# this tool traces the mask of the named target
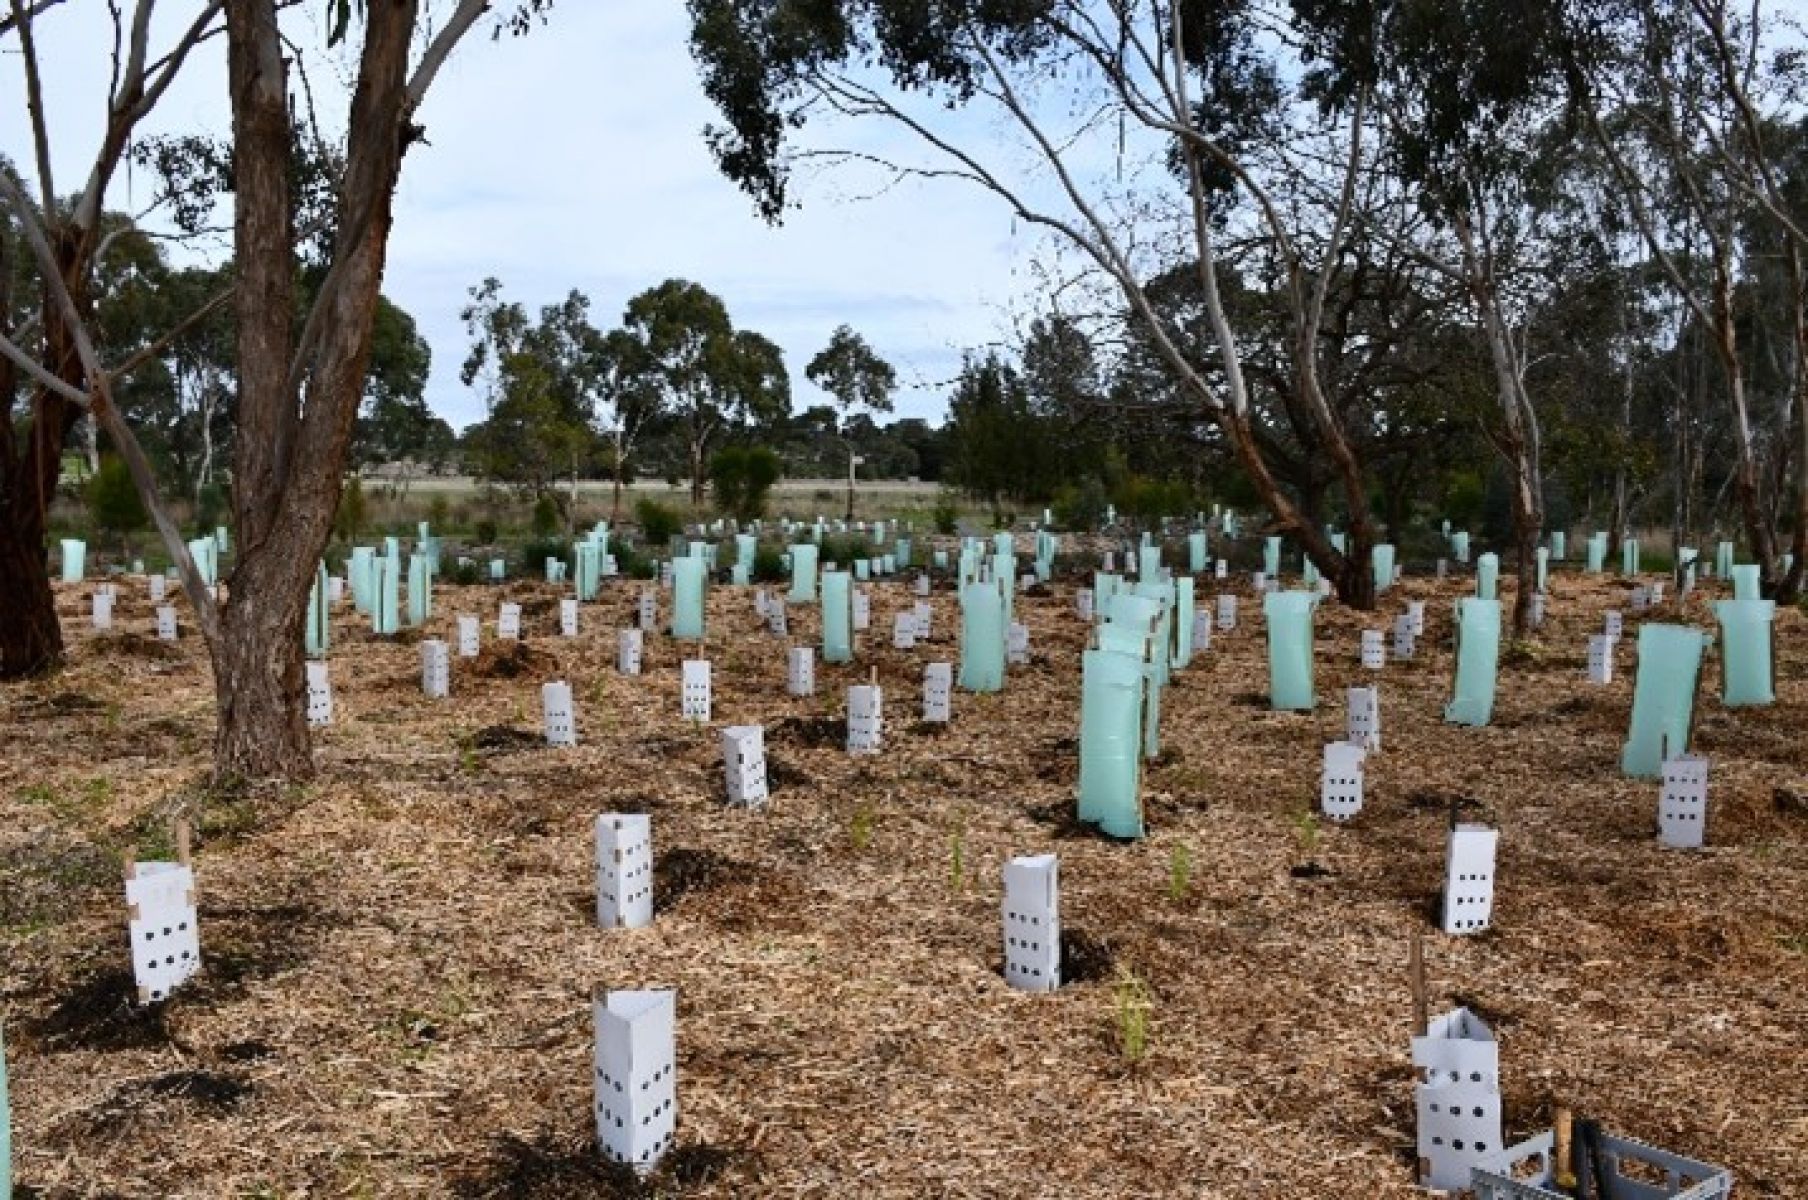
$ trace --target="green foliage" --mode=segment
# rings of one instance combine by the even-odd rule
[[[122,537],[144,527],[148,522],[148,516],[128,468],[122,460],[112,456],[102,457],[100,466],[88,483],[86,496],[90,517],[98,530]]]
[[[345,482],[334,520],[334,534],[346,543],[356,542],[367,520],[367,504],[361,481],[355,474]]]
[[[1121,1058],[1127,1066],[1134,1067],[1140,1064],[1149,1054],[1154,1001],[1145,982],[1128,967],[1120,964],[1112,990],[1113,1008]]]
[[[1190,489],[1178,480],[1159,480],[1133,474],[1120,481],[1113,492],[1113,500],[1121,517],[1132,517],[1144,527],[1154,527],[1164,516],[1182,516],[1192,507]]]
[[[709,466],[712,490],[717,510],[742,522],[752,521],[763,515],[771,489],[780,477],[781,465],[778,455],[766,446],[730,446],[716,453]]]
[[[468,586],[476,585],[483,582],[485,573],[483,565],[473,560],[462,562],[454,562],[447,573],[448,581],[453,584]]]
[[[1293,824],[1294,836],[1302,857],[1308,859],[1314,855],[1321,839],[1322,829],[1316,814],[1307,809],[1295,817]]]
[[[201,529],[212,529],[223,523],[227,507],[227,496],[225,488],[217,482],[210,482],[199,490],[194,516],[195,525]]]
[[[495,544],[499,536],[499,528],[498,523],[494,518],[484,517],[476,521],[474,525],[474,532],[477,543],[484,546],[490,546]]]
[[[950,887],[957,892],[964,891],[966,880],[965,847],[965,825],[957,825],[950,836]]]
[[[870,539],[863,535],[849,534],[845,535],[825,535],[820,544],[820,563],[835,563],[840,569],[852,571],[854,561],[873,557],[873,549]]]
[[[560,526],[560,512],[557,500],[551,494],[543,494],[536,500],[532,510],[531,525],[532,531],[537,538],[544,539],[552,537]]]
[[[1447,484],[1442,503],[1443,514],[1451,521],[1453,530],[1462,530],[1474,526],[1482,515],[1486,501],[1486,486],[1480,471],[1467,470],[1453,473]]]
[[[875,810],[870,802],[862,802],[856,808],[850,819],[849,828],[850,840],[856,852],[864,852],[870,844],[875,824]]]
[[[952,535],[958,531],[959,509],[952,499],[944,496],[939,498],[931,510],[931,519],[937,534]]]
[[[569,541],[559,537],[544,537],[536,536],[525,542],[518,553],[517,575],[522,578],[543,579],[545,570],[545,563],[548,558],[555,558],[565,562],[570,560],[571,549]]]
[[[431,528],[437,533],[450,524],[451,508],[449,500],[443,495],[436,495],[429,504],[428,517]]]
[[[644,544],[661,547],[666,546],[670,540],[683,532],[683,521],[675,510],[650,498],[643,497],[635,502],[636,520],[640,527]]]
[[[1175,845],[1170,854],[1168,891],[1170,900],[1176,902],[1184,899],[1190,889],[1193,867],[1193,860],[1190,848],[1186,843],[1182,842]]]
[[[756,548],[750,574],[752,581],[762,583],[774,583],[786,581],[789,576],[782,553],[777,547],[760,543]]]
[[[1088,475],[1076,485],[1063,486],[1056,491],[1051,509],[1055,523],[1060,529],[1076,532],[1094,532],[1102,526],[1107,510],[1108,498],[1104,485],[1097,477]]]

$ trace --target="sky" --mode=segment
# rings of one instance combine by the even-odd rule
[[[432,89],[420,115],[428,143],[408,153],[399,189],[384,292],[414,316],[434,352],[429,404],[458,429],[483,417],[483,399],[457,377],[469,341],[458,316],[470,287],[494,275],[508,296],[534,309],[577,289],[590,296],[595,324],[612,328],[630,296],[673,276],[695,280],[722,296],[737,327],[761,331],[785,350],[796,409],[827,400],[804,376],[804,367],[839,324],[848,323],[899,370],[898,415],[940,419],[964,350],[1005,341],[1032,288],[1039,242],[1016,229],[1004,204],[961,181],[907,180],[874,196],[874,178],[821,167],[798,179],[792,194],[799,207],[776,229],[759,220],[749,199],[716,170],[701,133],[717,114],[702,92],[686,41],[689,22],[681,0],[559,0],[546,24],[524,38],[468,36]],[[79,189],[100,135],[113,36],[103,0],[70,0],[37,21],[57,188],[66,194]],[[200,47],[143,131],[228,132],[223,38]],[[350,75],[319,53],[325,0],[310,0],[287,29],[307,55],[323,123],[341,118]],[[34,174],[17,42],[9,37],[0,58],[0,148],[29,176]],[[811,128],[809,144],[908,154],[903,134],[847,124]],[[166,45],[200,7],[192,0],[163,0],[152,46]],[[146,180],[121,172],[108,196],[109,207],[135,212],[150,199]],[[173,255],[219,258],[227,248],[223,240]]]

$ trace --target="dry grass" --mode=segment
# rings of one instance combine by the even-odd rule
[[[579,640],[559,640],[551,589],[515,583],[531,652],[455,664],[451,701],[420,696],[417,647],[369,639],[345,613],[335,631],[336,726],[319,739],[319,781],[288,791],[221,797],[206,790],[212,703],[200,645],[161,652],[142,585],[124,584],[113,635],[86,629],[86,586],[59,595],[74,647],[64,672],[0,691],[0,994],[12,1058],[18,1176],[32,1197],[678,1195],[1412,1197],[1407,942],[1434,917],[1449,802],[1468,800],[1504,827],[1495,930],[1472,940],[1427,937],[1434,1005],[1467,1002],[1500,1034],[1510,1135],[1533,1133],[1559,1098],[1620,1131],[1733,1168],[1743,1196],[1808,1196],[1808,812],[1780,801],[1808,783],[1802,617],[1780,617],[1781,703],[1735,713],[1705,699],[1697,741],[1714,759],[1708,850],[1666,853],[1654,841],[1655,786],[1616,773],[1631,692],[1631,650],[1610,688],[1586,685],[1583,640],[1624,589],[1561,575],[1544,637],[1505,666],[1493,728],[1445,726],[1451,584],[1411,582],[1371,624],[1415,597],[1433,601],[1419,659],[1382,675],[1386,751],[1370,759],[1368,807],[1349,828],[1325,827],[1312,853],[1331,873],[1300,880],[1298,818],[1314,805],[1320,744],[1340,733],[1363,617],[1331,607],[1319,617],[1318,713],[1269,713],[1259,618],[1218,638],[1164,699],[1164,756],[1144,780],[1152,835],[1134,847],[1093,839],[1071,825],[1081,627],[1068,583],[1018,603],[1033,631],[1034,659],[998,697],[959,696],[947,731],[916,725],[921,663],[956,656],[953,597],[937,593],[935,640],[911,653],[888,648],[892,611],[913,601],[904,584],[880,584],[856,668],[820,667],[817,699],[786,697],[784,644],[759,631],[748,594],[718,587],[710,597],[717,722],[768,725],[774,802],[758,815],[724,807],[716,736],[678,721],[678,647],[650,636],[642,678],[614,674],[614,629],[629,621],[636,584],[585,608]],[[645,1189],[602,1167],[591,1136],[589,995],[595,986],[679,989],[680,1148]],[[178,810],[196,820],[205,975],[157,1012],[131,1008],[118,856],[133,843],[149,858]],[[1000,981],[999,872],[1007,856],[1053,849],[1061,854],[1070,984],[1047,998],[1013,994]],[[591,821],[610,809],[654,814],[658,917],[647,931],[606,933],[594,928]],[[876,664],[887,690],[887,752],[854,760],[838,746],[844,688]],[[538,684],[557,674],[573,683],[581,744],[568,752],[537,745]],[[1129,1067],[1120,1046],[1121,978],[1146,985],[1147,1054]],[[497,590],[440,587],[433,633],[450,639],[460,610],[494,618]],[[1191,857],[1186,887],[1171,881],[1179,846]]]

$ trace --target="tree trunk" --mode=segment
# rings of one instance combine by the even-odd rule
[[[276,577],[295,575],[294,564],[304,560],[262,552],[248,559],[242,556],[233,574],[232,596],[221,611],[221,634],[212,651],[218,710],[215,746],[215,776],[220,779],[306,779],[313,775],[311,743],[305,715],[304,606],[294,604],[295,586],[276,586]],[[249,602],[253,595],[270,599],[265,605]]]
[[[851,525],[854,520],[855,512],[856,470],[855,455],[853,449],[849,445],[848,450],[848,474],[846,510],[845,521]]]
[[[0,605],[0,679],[16,679],[40,674],[54,667],[61,659],[63,644],[50,581],[41,523],[33,522],[30,529],[17,520],[0,522],[0,595],[6,598]]]
[[[701,437],[694,437],[691,442],[690,450],[691,464],[691,500],[694,511],[701,512],[704,501],[704,476],[703,471],[704,445]]]

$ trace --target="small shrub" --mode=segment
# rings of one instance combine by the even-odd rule
[[[1077,485],[1063,487],[1057,490],[1051,506],[1051,513],[1057,526],[1065,530],[1079,532],[1094,532],[1102,526],[1109,501],[1103,483],[1095,477],[1089,476]]]
[[[636,519],[641,529],[644,543],[650,546],[664,546],[683,532],[683,522],[675,510],[650,498],[642,498],[635,503]]]
[[[124,550],[128,534],[146,527],[148,516],[129,471],[122,460],[109,455],[102,459],[98,470],[88,482],[86,497],[90,516],[97,530],[117,536]]]
[[[931,519],[937,533],[945,535],[955,534],[958,529],[959,511],[957,505],[950,499],[941,497],[931,509]]]
[[[436,530],[443,528],[450,523],[451,509],[449,500],[443,495],[438,495],[430,502],[428,510],[428,519],[431,527]]]
[[[835,493],[826,489],[817,489],[812,494],[813,500],[818,503],[833,503],[837,498]]]
[[[1309,810],[1301,813],[1294,819],[1294,833],[1302,858],[1311,859],[1316,852],[1321,836],[1321,829],[1317,816]]]
[[[873,552],[870,539],[859,535],[825,536],[820,544],[820,563],[836,563],[842,569],[851,571],[855,560],[872,558]]]
[[[557,500],[551,494],[543,494],[536,501],[532,510],[531,527],[536,538],[545,539],[552,537],[557,531],[560,525],[560,513]]]
[[[227,493],[220,483],[208,483],[200,489],[197,499],[194,520],[197,527],[203,529],[212,529],[221,524],[227,507]]]
[[[454,562],[447,573],[449,582],[458,585],[469,586],[481,583],[484,577],[484,566],[472,559],[461,562]]]
[[[871,803],[862,803],[855,810],[850,820],[849,833],[854,849],[858,852],[864,852],[871,841],[875,820],[875,813]]]
[[[954,891],[963,891],[966,877],[965,856],[965,833],[964,826],[957,826],[952,833],[950,841],[950,885]]]
[[[355,543],[367,521],[367,504],[361,480],[355,475],[346,482],[342,492],[334,522],[334,532],[343,542]],[[214,522],[198,515],[198,519],[203,528]]]
[[[562,538],[550,537],[536,537],[526,542],[519,552],[517,573],[520,578],[544,579],[546,560],[551,557],[566,561],[570,556],[570,544]]]
[[[781,463],[776,453],[766,446],[738,447],[731,446],[720,451],[712,458],[709,469],[713,497],[718,510],[744,523],[759,518],[764,512],[771,489],[781,475]]]
[[[476,540],[479,545],[490,546],[495,544],[499,536],[498,524],[494,518],[486,517],[478,520],[473,527]]]
[[[754,582],[765,583],[785,582],[789,577],[781,551],[777,547],[766,545],[758,545],[756,549],[751,571],[751,578]]]

